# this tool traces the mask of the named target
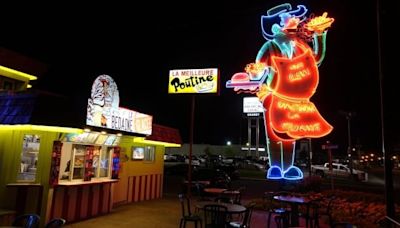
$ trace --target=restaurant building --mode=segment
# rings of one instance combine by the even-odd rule
[[[94,81],[86,112],[86,121],[77,120],[72,124],[60,116],[57,122],[58,104],[63,102],[47,103],[62,97],[49,98],[41,94],[28,90],[29,81],[36,80],[37,76],[3,66],[0,67],[7,72],[0,71],[0,81],[18,81],[19,87],[5,87],[0,95],[0,174],[0,194],[1,210],[14,212],[13,216],[28,213],[34,213],[41,216],[41,225],[56,217],[62,217],[69,223],[108,213],[117,205],[162,197],[163,165],[163,156],[167,147],[180,147],[181,139],[178,130],[164,126],[154,124],[152,116],[124,108],[119,107],[119,93],[115,82],[109,75],[101,75]],[[38,113],[37,108],[42,106],[49,108],[48,124],[35,119]],[[1,225],[9,225],[12,216],[7,219],[0,219]]]

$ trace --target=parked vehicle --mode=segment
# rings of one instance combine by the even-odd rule
[[[238,169],[232,164],[232,165],[221,164],[221,165],[214,166],[215,169],[223,170],[224,171],[228,174],[232,181],[233,180],[238,180],[240,178],[240,174]]]
[[[224,171],[220,169],[212,168],[205,168],[199,167],[195,169],[194,169],[192,173],[192,180],[195,181],[210,181],[210,185],[208,186],[215,187],[222,187],[227,188],[229,187],[231,183],[231,179],[229,175]]]
[[[177,163],[171,164],[165,163],[164,166],[164,175],[179,176],[183,177],[187,176],[189,165],[185,163]],[[192,170],[196,169],[197,167],[198,166],[192,165]]]
[[[347,177],[351,175],[351,171],[349,167],[346,165],[339,163],[332,163],[332,172],[330,172],[329,167],[329,163],[325,163],[324,165],[312,165],[311,168],[312,172],[322,177],[326,176],[331,175],[339,177]],[[368,174],[362,170],[358,170],[353,168],[353,175],[359,180],[363,181],[367,181],[368,179]]]

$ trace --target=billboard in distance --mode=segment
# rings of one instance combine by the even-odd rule
[[[262,113],[264,112],[264,108],[258,97],[244,97],[243,100],[243,113]]]

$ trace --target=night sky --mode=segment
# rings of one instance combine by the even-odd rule
[[[71,6],[37,6],[18,8],[11,8],[1,16],[2,33],[0,39],[2,46],[40,60],[49,65],[49,71],[33,84],[35,89],[66,95],[72,99],[78,108],[69,113],[86,112],[85,107],[94,79],[101,74],[107,74],[114,78],[118,86],[120,95],[120,106],[152,115],[155,123],[179,129],[184,142],[189,142],[190,110],[190,95],[169,95],[167,89],[169,70],[174,69],[209,68],[219,68],[221,75],[221,91],[219,96],[211,95],[196,96],[194,143],[224,144],[228,140],[235,144],[247,141],[247,121],[241,116],[243,95],[236,95],[232,89],[225,89],[225,83],[234,73],[242,71],[246,64],[254,61],[259,49],[265,41],[261,34],[260,17],[271,7],[284,2],[267,0],[233,2],[225,1],[144,2],[139,5],[111,5]],[[297,4],[305,4],[311,13],[319,15],[326,11],[335,21],[328,33],[326,57],[319,69],[320,81],[316,93],[310,100],[315,103],[319,111],[334,128],[331,134],[317,141],[329,140],[340,145],[344,151],[347,146],[347,120],[339,111],[356,112],[351,121],[352,142],[360,144],[365,149],[380,149],[382,141],[381,137],[376,2],[372,0],[362,1],[363,6],[347,1],[289,1],[294,8]],[[394,58],[389,58],[389,52],[394,52],[395,44],[389,12],[393,7],[384,4],[381,13],[382,63],[384,79],[385,135],[388,144],[395,145],[398,137],[395,133],[399,125],[395,103],[393,99],[396,95]],[[263,137],[260,143],[266,143]]]

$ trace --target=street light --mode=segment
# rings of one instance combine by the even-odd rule
[[[227,141],[226,144],[228,146],[232,145],[231,144],[231,141]]]

